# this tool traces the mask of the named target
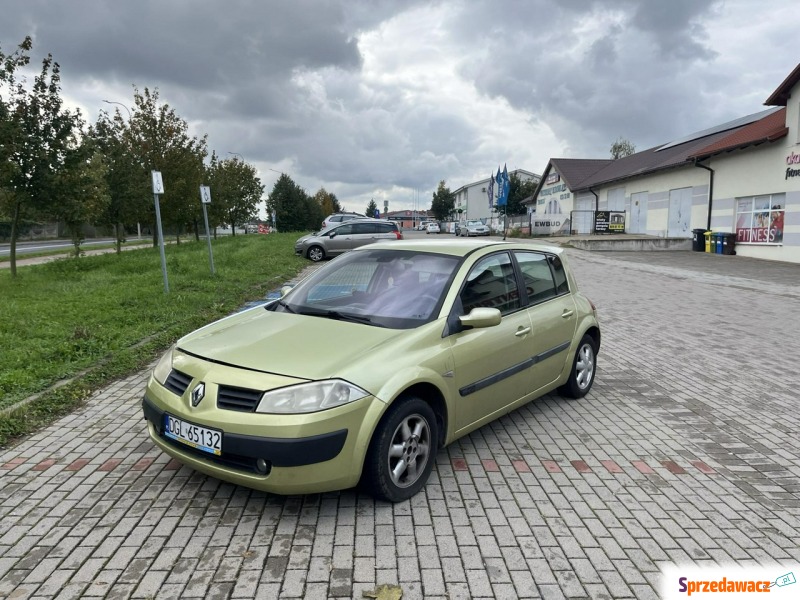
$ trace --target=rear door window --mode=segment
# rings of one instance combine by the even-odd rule
[[[528,304],[537,304],[564,293],[568,292],[568,287],[566,274],[560,259],[556,256],[540,252],[516,251],[515,255],[521,271],[528,298]]]
[[[365,223],[356,223],[352,224],[353,232],[355,234],[360,234],[364,235],[369,234],[373,234],[377,233],[376,224],[367,222]]]

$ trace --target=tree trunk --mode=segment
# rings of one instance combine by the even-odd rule
[[[194,218],[194,229],[196,241],[200,240],[199,228],[199,224],[198,219]]]
[[[122,223],[116,223],[114,226],[115,230],[116,242],[115,247],[116,245],[116,253],[121,255],[121,248],[123,240],[123,235],[124,227]]]
[[[16,246],[19,229],[18,225],[21,211],[21,202],[18,200],[14,200],[14,209],[11,226],[10,251],[10,270],[12,277],[16,277],[17,273],[16,264]]]

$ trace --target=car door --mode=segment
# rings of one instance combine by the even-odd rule
[[[348,223],[338,226],[333,229],[327,234],[328,238],[326,245],[326,253],[332,256],[345,252],[353,248],[353,225]]]
[[[501,323],[493,327],[469,329],[451,335],[450,340],[454,364],[454,375],[457,393],[456,429],[461,430],[489,417],[495,418],[508,405],[522,397],[529,391],[530,373],[530,344],[531,324],[528,312],[521,305],[519,289],[509,253],[504,251],[492,254],[479,260],[470,270],[454,308],[456,314],[467,314],[475,307],[497,307],[502,313]]]
[[[352,224],[351,248],[354,248],[371,243],[376,241],[378,234],[377,223],[373,222],[361,222]]]
[[[529,370],[530,381],[528,385],[529,391],[535,393],[558,379],[570,359],[569,350],[577,327],[577,311],[573,296],[570,292],[566,275],[562,263],[556,255],[540,252],[524,250],[514,252],[526,291],[524,298],[527,303],[532,329],[530,339],[533,368]]]

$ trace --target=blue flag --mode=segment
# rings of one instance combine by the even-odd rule
[[[504,166],[504,171],[502,174],[499,169],[498,170],[497,180],[498,182],[498,197],[497,206],[505,206],[507,203],[508,194],[507,193],[508,186],[507,171]]]
[[[488,188],[487,189],[488,198],[489,204],[489,208],[491,209],[493,205],[494,201],[494,176],[490,175]]]

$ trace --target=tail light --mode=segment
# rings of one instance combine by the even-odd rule
[[[401,231],[399,230],[395,230],[394,232],[396,236],[396,239],[401,240],[403,239],[403,236]]]

